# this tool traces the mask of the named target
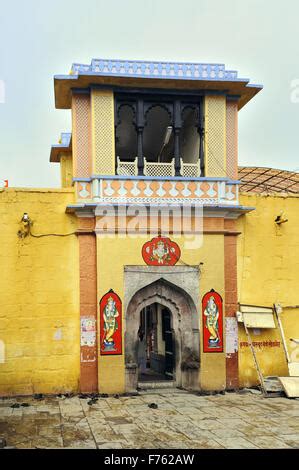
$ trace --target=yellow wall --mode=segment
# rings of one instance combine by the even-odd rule
[[[61,180],[61,187],[63,188],[67,188],[72,186],[73,170],[72,165],[73,165],[72,161],[72,157],[71,154],[62,154],[60,158],[60,162]]]
[[[32,230],[34,234],[55,233],[70,233],[76,229],[76,219],[65,214],[66,205],[73,202],[73,191],[64,189],[55,190],[39,189],[8,189],[0,193],[0,252],[2,272],[0,279],[0,339],[5,345],[4,362],[0,361],[0,395],[65,392],[78,390],[80,358],[79,279],[77,236],[73,235],[68,237],[18,238],[17,233],[20,228],[19,223],[24,212],[27,212],[34,222]]]
[[[148,235],[135,238],[117,238],[110,236],[98,235],[97,239],[98,267],[98,300],[112,288],[124,302],[124,265],[145,265],[141,255],[141,249],[144,243],[152,238]],[[223,235],[206,235],[201,248],[194,250],[184,250],[184,237],[171,237],[181,248],[181,258],[186,264],[197,265],[203,261],[201,277],[199,281],[200,291],[200,300],[205,293],[213,288],[220,293],[225,301],[224,288],[224,242]],[[125,382],[124,354],[120,356],[99,356],[99,379],[100,391],[104,393],[119,393],[124,391]],[[225,353],[203,354],[201,349],[201,362],[200,377],[201,387],[206,390],[224,389],[226,381],[225,362]],[[124,310],[123,312],[123,330],[124,328]]]
[[[65,214],[66,205],[73,202],[73,189],[50,190],[44,189],[8,189],[0,193],[0,253],[3,271],[0,281],[0,395],[62,392],[78,390],[80,366],[79,274],[77,237],[73,235],[68,237],[17,238],[22,213],[27,212],[34,221],[33,233],[70,233],[76,229],[76,218]],[[284,309],[282,318],[290,354],[293,361],[299,361],[299,348],[288,339],[299,338],[299,310],[284,307],[299,305],[298,288],[299,254],[298,236],[299,230],[298,197],[241,195],[241,205],[256,207],[256,210],[238,219],[238,230],[243,233],[238,237],[238,286],[240,303],[270,306],[279,301]],[[98,266],[98,300],[111,288],[124,300],[124,265],[144,265],[141,255],[141,246],[152,237],[148,235],[137,238],[117,238],[98,235],[97,242]],[[224,235],[206,234],[201,247],[195,250],[184,250],[184,238],[175,236],[170,237],[181,246],[183,262],[192,265],[203,263],[199,281],[200,297],[212,287],[222,295],[225,303],[224,286]],[[124,356],[99,356],[99,376],[100,392],[118,393],[124,390]],[[201,360],[200,381],[202,389],[221,389],[225,387],[225,353],[202,354]],[[256,350],[264,375],[286,375],[287,369],[282,346],[272,348],[268,345]],[[251,352],[247,346],[239,349],[240,367],[240,386],[249,386],[258,383]],[[278,330],[268,330],[252,335],[253,340],[259,342],[281,340]],[[283,209],[288,219],[287,223],[278,228],[273,221]],[[247,340],[240,325],[240,344]],[[3,342],[5,346],[4,355],[2,351]]]
[[[256,210],[239,219],[239,230],[243,232],[238,239],[238,294],[240,303],[272,307],[274,303],[280,303],[282,307],[299,305],[299,283],[298,279],[299,265],[299,245],[298,241],[299,225],[299,197],[268,196],[241,194],[241,205],[256,207]],[[278,347],[263,346],[257,349],[258,359],[264,375],[289,375],[282,346]],[[281,317],[287,340],[288,348],[293,360],[299,361],[299,348],[289,338],[299,338],[299,308],[284,309]],[[250,349],[246,347],[239,350],[240,370],[240,381],[242,386],[249,386],[257,383],[258,381]],[[252,335],[252,339],[257,342],[281,340],[278,330],[261,330]],[[288,222],[279,227],[273,222],[283,209]],[[247,341],[243,326],[239,327],[240,342]]]

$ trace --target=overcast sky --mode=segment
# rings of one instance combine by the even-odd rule
[[[299,169],[298,131],[299,121],[299,92],[292,95],[292,82],[299,87],[299,0],[183,0],[75,0],[0,0],[0,179],[8,179],[10,186],[59,186],[59,164],[49,164],[50,145],[58,142],[59,134],[71,130],[71,112],[54,108],[53,75],[68,73],[73,62],[90,63],[92,58],[109,58],[224,63],[227,69],[237,69],[240,77],[250,78],[252,83],[263,84],[264,88],[239,114],[239,164],[265,166],[289,169]],[[5,87],[5,101],[3,94],[3,83]]]

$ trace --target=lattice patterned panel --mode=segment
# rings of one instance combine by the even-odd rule
[[[189,178],[195,177],[199,177],[200,175],[200,168],[199,163],[184,163],[181,158],[181,175],[184,177],[191,177]]]
[[[72,103],[73,117],[73,139],[74,177],[89,177],[91,173],[90,137],[90,95],[74,95]]]
[[[94,173],[104,175],[111,175],[115,174],[115,152],[114,129],[114,106],[113,93],[109,91],[95,90],[92,93],[92,123],[93,145],[93,157]]]
[[[228,100],[226,110],[226,127],[227,131],[226,135],[227,137],[226,158],[226,162],[227,176],[233,179],[237,179],[238,177],[238,130],[237,126],[238,112],[237,102],[229,101]]]
[[[207,96],[205,99],[205,117],[206,129],[205,138],[206,172],[206,176],[226,176],[226,163],[225,159],[226,149],[226,102],[225,97],[219,96]]]
[[[174,162],[174,158],[171,163],[167,163],[147,162],[145,159],[144,166],[144,174],[147,176],[166,177],[170,176],[174,176],[175,172]]]
[[[137,156],[136,159],[132,162],[121,162],[118,156],[117,158],[117,174],[120,175],[137,176],[138,172],[137,161]]]

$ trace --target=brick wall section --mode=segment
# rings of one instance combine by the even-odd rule
[[[225,317],[235,317],[236,315],[238,298],[237,289],[237,236],[234,234],[231,235],[227,234],[224,237],[224,268],[225,290]],[[226,354],[226,385],[227,389],[235,389],[239,387],[238,374],[238,352]],[[225,220],[224,223],[225,229],[232,232],[236,230],[236,222],[233,220]]]
[[[96,245],[96,237],[94,231],[95,222],[93,218],[81,218],[79,221],[79,229],[81,233],[78,234],[80,253],[80,314],[81,318],[88,317],[97,321],[97,288]],[[93,346],[81,346],[80,384],[80,388],[81,392],[96,392],[98,389],[98,380],[97,341]]]
[[[203,222],[203,230],[205,231],[214,232],[212,231],[219,232],[220,232],[224,230],[224,220],[223,218],[211,217],[204,217]]]

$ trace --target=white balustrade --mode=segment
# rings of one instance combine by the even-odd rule
[[[127,162],[121,161],[119,157],[117,157],[117,173],[118,175],[127,176],[137,176],[138,174],[138,168],[137,163],[138,159],[137,157],[131,162],[125,161]]]
[[[200,176],[200,165],[199,161],[196,163],[184,163],[182,159],[180,159],[181,165],[181,176],[189,178],[198,177]]]
[[[174,160],[173,158],[172,161],[168,163],[162,162],[149,162],[145,160],[144,161],[144,175],[146,176],[161,177],[171,177],[175,175],[175,171]]]
[[[144,176],[165,177],[171,177],[175,175],[175,168],[174,159],[170,162],[150,162],[144,159]],[[138,176],[138,160],[137,156],[132,162],[126,161],[121,161],[119,157],[117,157],[117,174],[123,176]],[[181,158],[181,176],[188,178],[194,178],[200,176],[200,165],[199,161],[196,163],[184,163]]]
[[[84,202],[90,194],[91,199],[97,203],[110,201],[112,203],[122,202],[124,200],[147,204],[152,201],[155,203],[180,203],[190,200],[190,202],[207,206],[224,205],[233,206],[238,206],[239,202],[238,195],[238,185],[234,185],[231,181],[217,178],[187,178],[184,180],[179,180],[172,176],[166,176],[164,180],[160,175],[155,175],[143,177],[133,178],[128,175],[127,178],[115,176],[106,177],[92,178],[91,185],[91,189],[86,181],[77,181],[80,189],[77,193],[79,202]],[[167,164],[169,173],[174,172],[174,167],[173,162]]]

